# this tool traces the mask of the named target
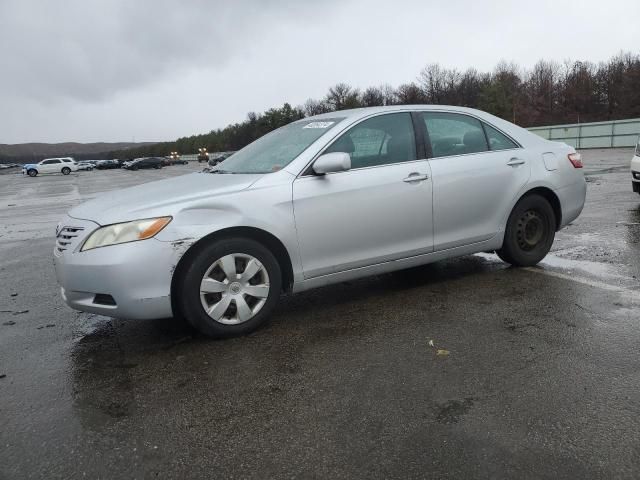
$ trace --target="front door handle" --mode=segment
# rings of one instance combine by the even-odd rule
[[[507,161],[507,165],[513,167],[515,167],[521,165],[525,163],[525,160],[515,157],[513,159],[512,157],[508,163]]]
[[[416,172],[412,173],[407,177],[403,179],[403,182],[408,183],[417,182],[429,179],[429,175],[427,174],[420,174]]]

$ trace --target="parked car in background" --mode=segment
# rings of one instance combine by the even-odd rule
[[[115,169],[120,168],[120,163],[116,160],[101,160],[96,164],[96,168],[101,170],[106,169]]]
[[[586,188],[581,159],[573,147],[545,139],[488,113],[463,107],[417,105],[366,108],[334,112],[299,120],[261,137],[209,171],[165,179],[114,192],[73,208],[60,222],[53,260],[64,301],[75,309],[119,318],[144,319],[183,316],[202,333],[218,337],[246,334],[266,322],[283,292],[298,292],[334,283],[416,266],[448,258],[490,251],[514,266],[533,266],[544,258],[552,246],[556,232],[578,217],[584,206]]]
[[[130,162],[126,162],[123,164],[123,168],[131,170],[146,169],[159,169],[163,167],[164,163],[164,159],[160,157],[143,157],[134,160]]]
[[[61,157],[59,158],[52,158],[44,159],[36,164],[27,164],[23,166],[22,173],[32,177],[34,177],[40,174],[45,174],[62,173],[63,175],[67,175],[78,170],[77,162],[71,157]]]
[[[121,168],[123,167],[125,163],[132,161],[134,160],[132,159],[117,159],[116,161],[118,162]]]
[[[633,191],[640,194],[640,136],[635,147],[634,156],[631,161],[632,187]]]
[[[231,155],[236,152],[231,151],[229,152],[221,152],[213,154],[211,154],[208,163],[209,166],[215,166],[222,162],[231,156]]]
[[[170,157],[162,157],[163,159],[163,166],[180,165],[184,165],[188,164],[188,161],[183,159],[179,157],[174,157],[168,156]]]
[[[0,164],[0,169],[8,169],[22,167],[22,165],[21,164],[13,163],[9,163],[5,164]]]
[[[77,163],[78,170],[92,171],[94,169],[94,165],[92,162],[86,161],[81,161]]]

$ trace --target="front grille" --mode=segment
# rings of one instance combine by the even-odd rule
[[[67,250],[73,248],[77,240],[77,238],[84,229],[84,227],[72,226],[65,226],[60,229],[57,235],[56,240],[56,250],[58,253],[62,253]]]

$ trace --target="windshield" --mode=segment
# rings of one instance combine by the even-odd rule
[[[250,174],[275,172],[286,166],[321,136],[345,117],[325,118],[321,121],[309,119],[294,122],[278,129],[256,140],[217,165],[212,171],[223,173],[243,173]]]

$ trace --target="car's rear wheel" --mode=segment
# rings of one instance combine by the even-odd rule
[[[30,177],[34,177],[37,176],[38,173],[37,170],[33,169],[29,169],[27,172],[27,173]]]
[[[70,168],[66,167],[63,167],[61,171],[63,175],[69,175],[71,171]]]
[[[553,243],[555,236],[556,218],[552,207],[544,197],[536,194],[524,196],[515,206],[508,219],[502,249],[495,251],[502,260],[515,266],[531,266],[540,262],[548,253]]]
[[[192,326],[205,335],[213,337],[226,337],[245,334],[255,330],[266,322],[277,303],[281,292],[281,271],[277,260],[271,251],[256,241],[243,238],[231,238],[216,241],[200,250],[191,260],[179,279],[178,297],[177,301],[182,314]]]

